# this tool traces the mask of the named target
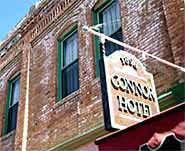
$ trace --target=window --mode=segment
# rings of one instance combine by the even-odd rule
[[[119,1],[117,0],[109,0],[109,2],[106,2],[106,4],[94,11],[94,24],[103,24],[103,28],[101,28],[101,32],[111,37],[120,41],[123,41],[123,38],[121,24],[121,19]],[[123,47],[108,41],[105,42],[106,55],[108,55],[112,53],[113,51],[118,50],[123,50]],[[98,64],[98,61],[100,57],[100,45],[98,40],[96,36],[95,40],[96,50],[96,64]],[[98,67],[97,69],[99,70]]]
[[[114,2],[108,7],[102,10],[99,15],[100,21],[100,23],[103,23],[103,28],[102,32],[106,35],[107,35],[120,41],[123,41],[122,35],[121,22],[120,13],[120,9],[118,0],[117,0]],[[108,55],[112,53],[113,51],[117,50],[122,49],[121,46],[115,44],[107,41],[105,44],[106,54]]]
[[[75,91],[79,89],[79,79],[78,60],[78,40],[77,31],[75,30],[71,30],[73,31],[66,35],[60,40],[59,41],[59,52],[58,54],[60,55],[59,60],[59,68],[58,90],[59,95],[58,98],[59,99],[63,98]]]
[[[9,81],[8,86],[8,90],[7,105],[6,110],[5,121],[4,134],[6,134],[10,132],[15,129],[16,129],[17,121],[18,105],[19,101],[20,89],[20,76],[18,76]]]

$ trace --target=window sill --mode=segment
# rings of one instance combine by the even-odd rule
[[[67,102],[71,101],[72,100],[76,97],[79,96],[80,92],[80,89],[79,89],[75,91],[69,95],[62,99],[56,102],[53,108],[54,110],[61,106]],[[91,86],[99,84],[100,86],[100,77],[96,77],[92,82],[91,84],[93,85]]]
[[[10,132],[1,137],[0,138],[0,142],[3,141],[16,134],[16,130],[14,130]]]
[[[60,100],[54,105],[54,109],[55,109],[62,105],[71,100],[75,97],[77,97],[79,95],[80,89],[79,89],[75,91],[69,95],[64,98]]]

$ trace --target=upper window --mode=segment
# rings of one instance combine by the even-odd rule
[[[18,106],[20,91],[20,78],[18,75],[17,77],[9,81],[8,90],[7,104],[5,120],[5,127],[4,132],[5,134],[10,132],[15,129],[16,129],[17,121]]]
[[[109,36],[110,36],[117,32],[121,27],[120,12],[119,4],[118,1],[116,1],[111,4],[111,5],[106,8],[105,8],[99,13],[100,23],[103,23],[104,24],[103,29],[103,33]]]
[[[120,41],[123,41],[123,38],[121,24],[121,15],[119,1],[117,0],[109,0],[111,1],[107,2],[102,6],[98,9],[94,11],[95,18],[94,23],[95,24],[103,24],[103,27],[101,28],[101,32],[108,36],[109,36]],[[108,55],[112,53],[113,51],[118,50],[123,50],[123,47],[108,41],[106,41],[105,44],[106,55]],[[100,49],[101,49],[97,38],[95,39],[96,47],[96,64],[98,64],[98,61],[100,57]]]
[[[75,91],[79,89],[79,78],[78,59],[78,40],[77,31],[71,30],[73,31],[63,37],[59,42],[59,52],[60,50],[59,56],[60,54],[59,61],[59,68],[60,66],[59,73],[60,71],[59,75],[58,80],[59,81],[58,85],[59,91],[58,90],[59,95],[59,99],[63,98]]]

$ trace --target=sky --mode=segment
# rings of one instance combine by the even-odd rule
[[[0,7],[0,41],[2,41],[15,25],[26,15],[29,10],[29,9],[37,0],[1,0]]]

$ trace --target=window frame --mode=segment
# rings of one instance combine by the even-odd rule
[[[20,73],[17,74],[8,80],[8,87],[7,96],[6,103],[5,118],[4,127],[3,131],[3,135],[5,135],[11,132],[12,131],[8,132],[9,117],[9,113],[10,107],[11,109],[14,105],[18,104],[18,108],[19,106],[19,101],[15,103],[13,106],[11,105],[12,97],[12,87],[14,82],[19,79],[20,81],[21,76],[20,78]],[[19,87],[19,99],[20,101],[20,85]],[[18,116],[18,110],[17,112],[17,118]],[[17,121],[16,124],[17,126]]]
[[[110,6],[116,1],[114,0],[105,0],[99,7],[93,10],[93,24],[96,25],[100,23],[100,15],[102,12],[104,10]],[[98,36],[94,36],[94,40],[95,56],[96,72],[96,77],[99,77],[100,76],[99,61],[101,57],[100,46],[100,41]],[[121,9],[120,10],[121,12]]]
[[[66,66],[64,67],[63,68],[64,62],[64,53],[63,55],[64,49],[63,51],[64,44],[63,46],[64,41],[71,37],[76,31],[77,35],[77,41],[78,39],[78,34],[77,25],[75,25],[71,27],[59,37],[57,41],[58,45],[57,51],[58,49],[57,62],[57,102],[61,101],[63,99],[69,95],[73,93],[73,92],[69,94],[64,97],[61,95],[63,95],[62,92],[62,79],[63,79],[62,75],[62,71],[66,69],[68,67],[75,63],[77,61],[79,61],[79,47],[78,45],[77,59],[74,60]],[[79,67],[78,65],[78,69],[79,71]],[[74,92],[77,91],[76,89]],[[78,64],[79,66],[79,63]]]

